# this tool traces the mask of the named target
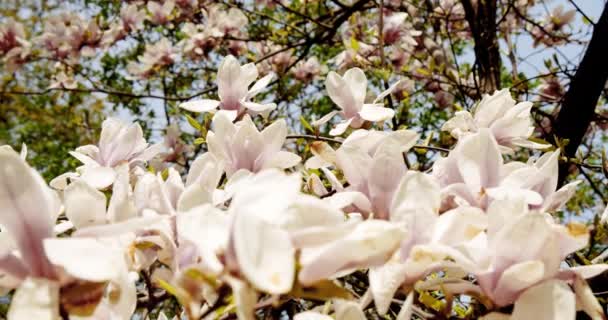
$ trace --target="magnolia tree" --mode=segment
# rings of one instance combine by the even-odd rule
[[[50,319],[448,319],[605,319],[607,210],[602,214],[606,188],[603,183],[604,87],[608,73],[608,42],[601,36],[608,26],[608,9],[598,18],[588,16],[574,0],[556,4],[539,1],[298,1],[214,2],[173,0],[165,1],[38,3],[1,3],[0,140],[9,143],[0,147],[0,283],[3,311],[9,320]],[[536,49],[543,54],[545,72],[525,70]],[[574,63],[563,50],[578,46],[584,57]],[[520,55],[526,42],[533,52]]]

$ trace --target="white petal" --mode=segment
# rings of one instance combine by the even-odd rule
[[[388,89],[387,89],[378,95],[374,101],[374,103],[381,102],[385,97],[389,95],[398,87],[401,82],[401,80],[394,82]]]
[[[113,168],[107,167],[100,166],[96,167],[84,167],[80,178],[88,184],[99,190],[105,189],[111,185],[116,177],[116,173]]]
[[[75,228],[79,228],[106,223],[106,218],[106,198],[103,193],[90,186],[85,182],[81,180],[76,180],[67,187],[64,192],[64,203],[66,216],[73,224]]]
[[[272,156],[269,160],[264,163],[263,168],[276,168],[285,169],[290,168],[297,165],[301,161],[301,157],[296,154],[290,152],[284,151],[279,151]]]
[[[16,291],[12,299],[7,316],[7,320],[23,320],[27,319],[46,320],[54,320],[59,319],[59,283],[41,278],[27,278]]]
[[[260,113],[275,109],[278,106],[274,103],[271,103],[263,104],[252,102],[242,102],[243,105],[248,109],[252,111]]]
[[[375,122],[384,121],[392,118],[395,114],[394,110],[387,108],[382,107],[382,105],[370,104],[364,104],[359,114],[362,118],[368,121]]]
[[[338,303],[336,310],[336,320],[365,320],[366,318],[363,312],[359,306],[356,302],[346,301]]]
[[[53,236],[53,229],[55,212],[53,200],[51,196],[51,189],[46,186],[42,177],[25,163],[15,151],[0,149],[0,207],[3,211],[0,215],[0,224],[7,229],[13,237],[23,259],[26,263],[34,276],[43,277],[47,276],[52,277],[54,272],[45,255],[42,245],[42,239]]]
[[[306,286],[320,280],[329,277],[337,272],[354,268],[365,268],[380,265],[390,258],[400,244],[403,234],[399,227],[386,221],[378,220],[367,220],[357,225],[357,226],[351,233],[344,238],[340,239],[321,248],[317,255],[306,264],[304,265],[299,274],[299,281]]]
[[[294,317],[294,320],[332,320],[335,318],[330,317],[330,316],[313,311],[307,311],[296,314]]]
[[[515,264],[505,270],[500,277],[494,291],[494,302],[500,305],[506,305],[512,303],[514,298],[518,295],[520,291],[524,290],[542,280],[545,276],[545,268],[543,262],[536,260]]]
[[[351,68],[344,73],[343,79],[347,84],[350,90],[357,105],[363,105],[366,95],[367,84],[367,80],[365,74],[361,69],[357,68]]]
[[[347,82],[336,73],[332,71],[327,76],[325,83],[326,89],[330,98],[335,103],[342,109],[347,118],[353,117],[360,109],[362,105],[363,101],[359,104],[357,102],[352,91]]]
[[[339,112],[334,110],[323,116],[317,120],[311,122],[311,125],[315,127],[318,127],[330,121],[334,116],[338,114],[338,113]]]
[[[220,102],[220,101],[208,99],[202,99],[200,100],[195,100],[186,102],[179,105],[180,108],[193,112],[208,112],[212,110],[214,110],[219,106]]]
[[[566,284],[555,280],[546,281],[527,290],[521,295],[515,303],[512,316],[513,320],[535,319],[536,320],[568,320],[575,319],[576,311],[576,302],[575,295]]]
[[[255,306],[257,299],[257,295],[254,289],[252,288],[244,282],[238,279],[230,277],[228,278],[228,282],[231,287],[234,299],[234,303],[236,306],[236,310],[237,316],[239,320],[252,320],[256,319],[255,314]]]
[[[86,238],[56,238],[44,240],[44,246],[45,250],[50,260],[54,265],[62,267],[66,272],[75,278],[95,282],[101,282],[115,279],[120,274],[122,265],[123,253],[119,250],[103,244],[94,239]]]
[[[232,233],[233,244],[240,269],[247,279],[259,290],[272,294],[282,294],[290,292],[295,274],[295,250],[292,245],[287,232],[259,218],[256,212],[242,210],[236,213]]]
[[[393,258],[385,264],[379,267],[370,268],[369,273],[369,285],[377,311],[381,316],[387,313],[395,293],[404,281],[407,273],[407,266],[397,259]]]
[[[494,187],[498,183],[500,170],[503,163],[502,155],[494,138],[488,130],[484,129],[477,133],[466,137],[460,141],[454,151],[451,152],[456,153],[457,165],[461,175],[465,182],[472,192],[480,192],[482,188]]]
[[[219,259],[218,254],[226,249],[228,244],[228,239],[229,223],[228,216],[220,210],[209,205],[196,207],[188,211],[182,212],[177,216],[177,233],[180,241],[189,241],[195,245],[201,258],[201,262],[207,271],[214,274],[219,274],[223,269],[223,264]]]
[[[268,74],[259,80],[250,88],[246,99],[250,99],[266,88],[273,78],[273,74]]]
[[[343,134],[348,128],[353,120],[351,117],[350,119],[343,121],[337,124],[334,128],[330,130],[329,134],[333,136],[338,136]]]

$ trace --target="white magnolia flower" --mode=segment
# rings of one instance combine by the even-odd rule
[[[257,68],[252,62],[241,66],[238,61],[234,56],[229,55],[221,62],[217,75],[217,83],[219,100],[205,99],[189,101],[181,104],[180,107],[189,111],[196,112],[208,112],[213,111],[218,108],[224,111],[233,120],[249,111],[255,114],[267,112],[277,107],[275,103],[262,104],[250,101],[252,98],[266,88],[272,79],[272,74],[267,75],[258,81],[250,88],[248,87],[258,78],[258,72]]]
[[[269,168],[279,168],[284,169],[292,167],[299,163],[301,158],[293,153],[281,150],[287,135],[287,125],[283,119],[277,120],[260,132],[248,115],[234,125],[225,113],[217,113],[212,120],[213,131],[209,131],[206,138],[210,153],[224,165],[226,171],[229,176],[241,169],[256,172]]]
[[[68,313],[75,312],[83,307],[95,309],[102,301],[112,306],[115,319],[129,319],[135,308],[136,300],[134,283],[127,279],[128,270],[121,252],[94,239],[78,238],[54,238],[53,227],[60,209],[59,198],[44,182],[41,176],[26,164],[14,151],[0,148],[0,180],[4,182],[0,186],[0,207],[3,211],[0,222],[3,226],[3,234],[8,234],[12,239],[12,246],[2,242],[3,250],[0,254],[0,268],[2,275],[1,288],[16,288],[8,314],[8,319],[15,320],[36,318],[52,320],[59,318],[59,302]],[[91,294],[90,290],[96,286],[96,292],[83,302],[80,298],[79,290]],[[114,298],[109,294],[105,294],[103,289],[106,284],[115,287]]]
[[[365,121],[378,122],[388,120],[394,116],[394,110],[383,107],[382,100],[394,90],[396,84],[392,85],[389,89],[383,92],[370,104],[365,103],[367,87],[367,79],[363,71],[357,67],[346,71],[343,77],[334,72],[329,73],[326,80],[326,87],[328,94],[334,103],[340,107],[341,111],[333,111],[312,124],[318,126],[327,122],[334,116],[339,113],[346,119],[338,124],[335,128],[330,131],[330,135],[340,135],[344,133],[348,127],[357,128],[361,127]]]
[[[109,118],[103,121],[101,135],[98,145],[87,145],[79,147],[74,151],[69,153],[84,164],[77,169],[78,174],[74,173],[67,173],[59,176],[51,181],[51,186],[57,189],[64,189],[67,185],[67,179],[76,177],[78,176],[92,186],[98,189],[104,189],[112,185],[117,175],[115,168],[119,168],[122,164],[126,164],[130,167],[140,165],[152,158],[162,151],[162,144],[149,145],[143,136],[143,132],[140,126],[136,123],[128,125],[120,120],[113,118]]]
[[[532,134],[534,129],[530,112],[532,106],[532,102],[526,102],[516,103],[511,96],[508,89],[503,89],[491,95],[485,95],[481,101],[475,108],[472,114],[467,111],[458,111],[455,116],[443,125],[442,130],[449,131],[454,138],[458,139],[478,131],[482,128],[489,128],[495,139],[503,152],[511,152],[514,147],[522,147],[544,149],[550,147],[550,145],[537,143],[528,140]]]

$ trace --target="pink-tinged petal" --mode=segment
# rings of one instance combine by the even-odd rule
[[[488,188],[497,186],[500,176],[500,169],[503,164],[502,156],[497,144],[490,132],[486,129],[481,129],[478,133],[468,136],[461,140],[453,152],[456,154],[457,164],[458,168],[463,179],[472,192],[482,192],[482,188]]]
[[[199,113],[200,112],[208,112],[217,109],[220,103],[220,101],[208,99],[203,99],[199,100],[196,100],[190,101],[183,103],[180,104],[179,107],[188,111]]]
[[[274,75],[272,74],[268,74],[259,80],[250,88],[248,93],[245,99],[247,100],[250,99],[266,88],[270,82],[271,82],[274,77]]]
[[[354,230],[344,238],[335,241],[321,248],[314,258],[313,258],[304,265],[299,274],[299,281],[305,285],[309,285],[326,278],[340,271],[357,268],[363,268],[377,266],[383,263],[391,257],[400,244],[403,233],[399,227],[388,222],[380,220],[366,220],[356,226]]]
[[[30,270],[23,262],[20,258],[10,253],[4,253],[0,258],[0,286],[4,288],[14,288],[19,285],[21,281],[28,277]]]
[[[232,233],[232,241],[238,264],[240,270],[253,286],[262,291],[271,294],[284,294],[291,290],[295,273],[295,250],[286,231],[259,218],[258,213],[242,209],[235,215]]]
[[[557,151],[549,152],[542,155],[534,164],[539,170],[539,174],[544,180],[540,185],[535,186],[535,190],[539,192],[544,198],[548,197],[551,194],[556,190],[558,183],[559,160],[560,150]]]
[[[591,319],[596,320],[602,320],[607,318],[602,307],[589,286],[585,280],[580,277],[576,277],[573,285],[576,296],[576,300],[579,304],[581,308]]]
[[[407,270],[406,265],[401,262],[398,254],[382,266],[370,268],[369,273],[369,286],[377,311],[381,315],[385,315],[388,311],[395,293],[399,288],[406,278]]]
[[[126,125],[120,120],[116,118],[108,118],[102,122],[102,128],[99,143],[99,147],[100,151],[104,153],[108,151],[107,149],[113,144],[121,131]],[[100,154],[101,158],[105,158],[106,154]]]
[[[333,136],[338,136],[343,134],[348,128],[353,121],[353,118],[348,118],[350,119],[341,122],[337,124],[334,128],[330,130],[329,134]]]
[[[339,112],[334,110],[323,116],[317,120],[311,122],[311,125],[315,127],[318,127],[330,121],[334,116],[338,114],[338,113]]]
[[[284,119],[280,119],[275,121],[270,125],[262,130],[261,134],[265,142],[264,152],[266,152],[270,155],[280,151],[285,141],[287,134],[287,125]]]
[[[362,193],[355,191],[345,191],[341,192],[338,192],[331,196],[325,199],[334,207],[342,209],[347,207],[353,205],[358,209],[365,213],[370,212],[372,208],[369,199]]]
[[[391,152],[384,152],[375,155],[371,164],[369,177],[367,182],[375,216],[380,219],[389,219],[391,202],[401,179],[405,174],[407,170],[406,166],[403,161],[401,153],[393,151]]]
[[[144,150],[147,146],[143,134],[142,128],[137,124],[133,124],[123,130],[117,138],[117,141],[113,141],[111,149],[106,152],[103,159],[105,165],[112,167],[117,166],[121,162],[129,160],[131,156]]]
[[[64,192],[64,200],[65,214],[77,229],[89,226],[103,224],[106,222],[106,198],[104,194],[81,180],[76,180],[67,187]]]
[[[41,278],[27,278],[19,287],[12,298],[6,319],[13,320],[23,320],[27,319],[46,320],[54,320],[59,319],[59,283],[54,281]]]
[[[367,80],[365,74],[361,69],[357,68],[353,68],[348,70],[344,74],[343,79],[348,86],[352,95],[357,106],[363,105],[366,95],[367,84]]]
[[[493,290],[492,297],[493,301],[499,306],[504,306],[513,303],[515,299],[519,294],[522,291],[542,280],[545,276],[545,268],[543,262],[536,260],[532,260],[512,265],[503,272],[499,279],[495,289]]]
[[[311,193],[320,197],[323,196],[327,195],[329,192],[319,177],[319,176],[313,173],[314,174],[311,174],[307,180],[306,184],[307,190]],[[309,167],[307,166],[307,168],[311,168]]]
[[[404,221],[404,215],[416,212],[426,212],[432,214],[437,214],[441,203],[439,183],[430,175],[415,171],[408,171],[399,182],[393,197],[391,208],[391,212],[390,221]]]
[[[369,155],[362,150],[348,145],[344,145],[337,150],[337,165],[343,172],[346,179],[353,187],[357,187],[366,182],[373,160]]]
[[[294,317],[294,320],[333,320],[335,319],[330,316],[318,312],[312,311],[307,311],[296,314]]]
[[[548,245],[555,244],[553,237],[554,233],[551,227],[544,216],[538,213],[530,212],[530,213],[522,215],[513,221],[508,221],[505,226],[498,231],[494,238],[491,238],[490,245],[490,249],[497,253],[494,262],[495,268],[499,270],[507,267],[518,261],[535,260],[540,259],[543,254],[551,254],[559,259],[559,250],[546,250]]]
[[[359,111],[363,104],[358,104],[350,88],[348,83],[336,73],[332,71],[329,73],[325,82],[326,89],[331,100],[342,109],[347,118],[351,118]]]
[[[366,318],[360,306],[356,302],[348,301],[341,301],[337,303],[336,310],[336,315],[335,313],[336,320],[365,320]]]
[[[565,185],[555,192],[550,194],[545,200],[542,206],[541,211],[546,212],[553,212],[561,209],[574,195],[576,191],[577,187],[576,186],[582,181],[578,180]]]
[[[290,168],[295,166],[301,162],[301,157],[296,154],[290,152],[284,151],[280,151],[273,154],[269,159],[264,162],[263,169],[272,168],[276,168],[285,169]]]
[[[139,217],[116,223],[106,225],[94,226],[81,229],[76,231],[73,235],[75,237],[97,237],[102,238],[115,236],[129,233],[133,233],[137,231],[144,230],[155,224],[162,222],[164,218],[161,216],[151,216],[147,217]]]
[[[371,104],[364,104],[362,108],[358,113],[362,119],[372,122],[384,121],[392,118],[395,114],[394,110],[387,108],[381,106],[383,105]]]
[[[55,265],[60,267],[71,276],[78,279],[95,282],[102,282],[111,280],[116,278],[121,271],[120,267],[122,263],[123,256],[123,252],[117,248],[113,248],[103,244],[94,239],[86,238],[55,238],[44,240],[44,247],[50,261]]]
[[[537,285],[523,292],[515,303],[512,315],[512,319],[561,320],[568,320],[575,319],[576,311],[576,302],[575,295],[565,283],[554,280],[550,280]]]
[[[52,191],[45,185],[43,179],[21,159],[19,155],[13,151],[7,150],[0,150],[0,207],[3,211],[0,217],[0,224],[4,226],[13,237],[24,261],[28,265],[32,276],[53,278],[55,273],[46,256],[42,244],[43,239],[53,237],[53,231],[55,204],[50,196]]]
[[[81,174],[81,179],[85,181],[89,185],[99,190],[102,190],[107,188],[113,184],[116,177],[116,172],[111,167],[105,167],[100,166],[96,167],[84,167]]]
[[[479,127],[483,127],[487,128],[495,121],[506,113],[511,108],[515,106],[515,102],[511,96],[508,89],[503,89],[499,91],[495,91],[492,95],[484,95],[481,102],[476,106],[474,113],[475,119]]]
[[[245,97],[247,90],[247,85],[243,86],[243,82],[241,72],[241,66],[235,57],[229,55],[223,59],[218,69],[217,77],[218,95],[223,103],[233,104]]]

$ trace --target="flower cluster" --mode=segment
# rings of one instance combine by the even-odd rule
[[[391,128],[382,122],[395,116],[382,102],[399,83],[379,95],[372,103],[366,103],[367,76],[359,69],[349,69],[342,76],[332,71],[326,79],[326,92],[339,109],[316,123],[320,126],[338,113],[344,118],[331,133],[346,136],[343,140],[328,138],[310,142],[311,157],[290,148],[286,121],[257,121],[275,106],[251,101],[271,80],[270,75],[251,85],[258,76],[255,64],[241,65],[230,55],[220,65],[217,78],[219,100],[196,100],[180,105],[187,111],[214,113],[203,151],[181,173],[173,166],[157,172],[149,163],[167,158],[177,145],[171,137],[168,143],[148,145],[140,126],[111,118],[104,122],[98,144],[79,147],[70,153],[82,166],[51,181],[50,188],[28,164],[26,150],[19,155],[9,147],[0,148],[0,223],[3,227],[0,288],[14,289],[8,319],[57,319],[60,313],[81,319],[130,319],[143,298],[154,302],[159,291],[175,296],[188,319],[213,318],[221,312],[235,314],[240,319],[254,319],[258,307],[308,300],[294,319],[363,319],[370,308],[382,316],[397,309],[397,319],[424,318],[435,312],[450,312],[454,297],[462,297],[467,308],[488,319],[530,319],[539,315],[544,319],[574,319],[579,309],[594,319],[604,319],[604,313],[586,281],[608,269],[606,264],[568,266],[564,260],[587,246],[591,235],[584,224],[573,222],[563,225],[554,215],[573,196],[577,181],[558,188],[559,151],[549,151],[527,162],[507,161],[502,155],[518,148],[547,148],[528,140],[531,134],[530,102],[515,103],[506,89],[484,97],[472,114],[463,111],[443,125],[458,141],[445,157],[439,155],[429,173],[409,168],[404,160],[410,150],[429,147],[417,144],[421,136],[413,130]],[[166,6],[149,6],[158,24],[164,22]],[[352,276],[365,284],[362,296],[348,283]],[[397,30],[390,21],[385,31],[388,42]],[[312,301],[328,301],[316,307]]]

